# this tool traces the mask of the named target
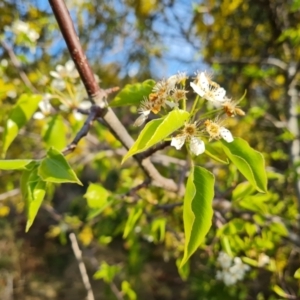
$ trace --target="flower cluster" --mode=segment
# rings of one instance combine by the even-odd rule
[[[244,277],[246,272],[250,270],[250,267],[242,262],[241,258],[237,257],[233,258],[231,257],[227,254],[223,252],[220,252],[218,257],[217,260],[220,265],[222,269],[222,271],[218,270],[216,275],[216,279],[221,280],[223,281],[225,285],[229,286],[234,284],[238,281],[242,281]]]
[[[222,112],[225,117],[233,117],[237,115],[242,116],[246,114],[238,107],[238,101],[234,101],[226,97],[226,92],[224,88],[212,80],[212,76],[205,72],[198,72],[194,80],[190,85],[195,93],[206,100],[210,101],[217,109],[216,111],[221,113],[215,119],[211,120],[212,119],[194,121],[197,113],[197,105],[193,106],[194,111],[191,112],[192,119],[184,125],[184,127],[176,136],[172,137],[171,143],[178,151],[186,142],[192,154],[199,155],[205,151],[205,145],[201,137],[208,137],[209,141],[223,139],[229,143],[233,142],[234,138],[229,130],[223,126],[224,120],[220,118]],[[140,114],[134,124],[136,126],[141,126],[147,119],[151,112],[155,114],[159,113],[162,108],[176,109],[179,108],[179,100],[185,101],[187,91],[183,88],[187,77],[183,72],[179,74],[172,76],[166,80],[157,82],[148,98],[146,98],[142,101],[138,110]]]
[[[178,102],[181,100],[186,99],[186,92],[181,85],[185,83],[187,77],[185,73],[179,73],[179,74],[172,76],[166,80],[164,80],[157,82],[148,98],[146,98],[142,101],[138,110],[140,115],[137,119],[134,124],[136,126],[141,126],[147,119],[150,113],[152,112],[156,114],[160,112],[162,107],[166,108],[167,105],[170,108],[178,107]]]
[[[39,37],[40,36],[38,32],[37,32],[33,29],[30,28],[29,24],[24,22],[20,20],[17,20],[12,24],[11,29],[16,35],[21,34],[25,34],[31,42],[36,42],[36,41]]]
[[[65,65],[57,65],[55,69],[55,71],[50,71],[50,75],[55,78],[54,79],[51,85],[52,87],[58,90],[63,90],[66,86],[65,78],[75,79],[79,77],[79,75],[74,63],[73,60],[68,60]]]

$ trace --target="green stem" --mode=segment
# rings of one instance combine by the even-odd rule
[[[192,117],[197,113],[195,111],[199,101],[200,97],[199,98],[198,94],[193,104],[193,106],[191,110],[190,114]]]

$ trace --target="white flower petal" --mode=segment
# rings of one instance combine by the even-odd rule
[[[209,82],[207,78],[207,77],[204,72],[201,72],[200,74],[200,78],[198,83],[201,87],[203,91],[208,92],[209,90]]]
[[[59,64],[59,65],[56,66],[56,70],[59,74],[60,73],[65,71],[65,67]]]
[[[226,141],[229,143],[233,141],[234,140],[232,135],[230,131],[224,127],[221,127],[219,132],[220,132],[221,137]]]
[[[39,107],[41,111],[45,114],[50,113],[51,111],[51,105],[48,99],[46,98],[44,99],[39,103]]]
[[[224,88],[220,88],[216,89],[213,93],[215,102],[216,101],[222,102],[226,100],[225,98],[224,100],[224,98],[226,94],[226,92]]]
[[[177,82],[177,75],[172,75],[174,76],[169,77],[167,81],[168,88],[171,90],[174,89]]]
[[[63,90],[66,86],[65,82],[62,80],[58,79],[54,79],[51,84],[51,88],[52,87],[58,90]]]
[[[180,135],[182,136],[173,137],[171,142],[171,146],[173,146],[178,150],[180,150],[182,147],[185,141],[186,137],[185,135]]]
[[[197,94],[202,97],[205,95],[206,91],[204,90],[199,86],[192,82],[191,81],[190,85]]]
[[[41,112],[36,112],[35,114],[34,112],[33,118],[39,120],[41,120],[45,118],[45,115]]]
[[[74,118],[78,121],[82,121],[84,117],[82,114],[76,111],[73,111]]]
[[[60,74],[55,71],[50,71],[50,75],[55,78],[60,79],[61,79],[61,78]]]
[[[136,120],[134,123],[134,126],[139,126],[143,125],[146,120],[148,117],[149,116],[142,113]]]
[[[75,68],[75,64],[73,60],[68,60],[65,65],[65,68],[67,72],[72,72]]]
[[[199,155],[205,152],[205,146],[204,142],[200,139],[196,137],[192,137],[190,143],[190,149],[192,153],[198,156]]]
[[[171,108],[177,107],[180,105],[178,103],[172,102],[168,100],[165,100],[165,104],[169,106]]]

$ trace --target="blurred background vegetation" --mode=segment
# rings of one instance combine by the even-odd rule
[[[173,0],[148,0],[104,1],[66,0],[81,41],[94,72],[98,77],[102,88],[122,87],[126,84],[140,82],[150,78],[158,80],[184,70],[192,79],[197,70],[213,71],[215,80],[226,89],[229,97],[237,100],[247,91],[246,97],[240,104],[246,112],[246,117],[229,120],[231,133],[247,140],[252,147],[264,154],[269,180],[269,193],[257,194],[232,165],[225,165],[204,154],[198,159],[198,163],[210,169],[216,178],[213,225],[204,244],[191,259],[189,266],[179,271],[176,266],[183,252],[182,196],[151,185],[128,194],[131,189],[144,181],[144,174],[132,159],[120,166],[125,151],[106,127],[97,123],[68,159],[85,186],[68,185],[54,185],[45,200],[29,233],[24,232],[26,220],[19,188],[20,173],[0,171],[0,294],[2,300],[50,300],[54,299],[77,300],[85,299],[86,293],[69,238],[69,233],[74,232],[77,236],[96,299],[258,299],[300,299],[299,283],[300,251],[299,218],[300,190],[300,130],[299,120],[300,0],[211,0],[195,1]],[[70,142],[84,121],[84,116],[75,113],[86,95],[77,75],[71,76],[70,57],[53,15],[48,1],[0,0],[1,19],[0,54],[0,119],[2,132],[7,115],[22,93],[38,93],[50,99],[51,106],[42,110],[21,132],[8,151],[7,158],[41,158],[52,144],[60,150]],[[153,156],[154,163],[162,174],[179,182],[184,180],[188,167],[185,153],[168,148]],[[221,252],[240,258],[251,267],[242,278],[230,284],[216,275],[222,270]],[[135,139],[139,130],[132,125],[137,116],[136,106],[114,110]],[[65,83],[60,87],[54,75],[55,70]],[[50,134],[47,129],[50,123],[58,128]],[[95,200],[102,202],[102,207],[95,208]],[[60,65],[68,72],[63,75]],[[129,232],[123,239],[124,229]]]

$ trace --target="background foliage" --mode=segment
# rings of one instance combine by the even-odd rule
[[[26,220],[20,189],[20,171],[1,171],[0,192],[0,292],[3,299],[84,299],[86,294],[69,239],[69,233],[74,232],[78,238],[96,299],[296,299],[300,298],[299,285],[300,247],[299,231],[300,175],[299,84],[300,2],[296,0],[225,1],[207,0],[201,2],[179,1],[78,1],[66,1],[91,65],[103,88],[120,87],[150,79],[158,80],[172,75],[178,71],[185,71],[192,78],[196,70],[213,70],[217,82],[226,88],[234,99],[238,99],[247,91],[246,97],[240,104],[246,112],[246,117],[229,120],[230,128],[233,134],[247,140],[251,146],[264,154],[269,182],[268,193],[257,193],[232,164],[223,164],[221,155],[218,162],[204,153],[196,162],[209,169],[215,176],[215,187],[213,224],[203,244],[183,269],[178,269],[184,248],[184,237],[182,221],[183,195],[145,183],[144,174],[137,164],[130,159],[121,166],[122,156],[126,153],[119,142],[103,124],[95,123],[89,134],[68,157],[68,161],[76,173],[83,185],[53,183],[29,232],[25,234]],[[84,122],[85,116],[77,113],[76,108],[83,106],[86,95],[83,86],[71,65],[66,64],[70,59],[48,1],[2,1],[0,25],[3,30],[0,37],[0,114],[1,130],[4,137],[9,113],[20,97],[31,111],[36,111],[40,97],[51,97],[51,107],[43,108],[21,130],[7,151],[6,159],[38,159],[44,157],[51,146],[61,150],[72,140]],[[186,161],[186,153],[176,151],[169,147],[151,157],[161,174],[180,183],[185,181],[189,167]],[[232,284],[226,281],[223,252],[240,259],[251,268]],[[132,125],[137,115],[137,106],[113,108],[134,139],[140,130]],[[1,139],[1,150],[6,150],[10,141]],[[36,99],[25,100],[31,94],[39,94]],[[107,101],[118,102],[113,94]],[[144,188],[132,189],[141,184],[145,184]],[[235,259],[234,264],[239,265],[239,259]],[[66,69],[56,68],[60,64]]]

